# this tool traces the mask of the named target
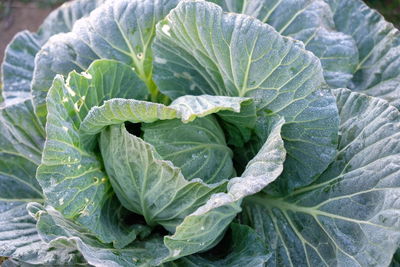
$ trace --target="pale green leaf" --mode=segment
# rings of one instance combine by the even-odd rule
[[[99,239],[106,243],[113,242],[115,246],[121,247],[129,243],[135,238],[134,229],[108,222],[112,218],[119,217],[120,204],[113,201],[113,193],[106,174],[103,170],[102,162],[94,152],[93,143],[88,144],[86,140],[82,140],[78,130],[81,122],[92,106],[101,105],[103,101],[113,97],[143,98],[147,94],[145,86],[129,66],[113,61],[101,60],[93,63],[86,73],[80,74],[72,72],[65,83],[61,76],[56,77],[47,99],[47,108],[51,111],[48,115],[46,129],[46,141],[43,153],[42,162],[37,171],[37,178],[43,189],[47,202],[56,208],[67,218],[72,218],[78,223],[86,227],[96,234]]]
[[[152,69],[152,56],[151,45],[154,35],[156,23],[167,15],[170,10],[175,6],[178,0],[147,0],[139,1],[121,0],[115,1],[111,0],[100,6],[87,17],[77,21],[70,33],[53,36],[37,55],[32,87],[35,109],[39,117],[45,120],[46,113],[45,98],[52,81],[56,74],[67,75],[70,71],[75,70],[79,72],[84,70],[95,60],[100,58],[113,59],[127,64],[133,67],[138,76],[144,81],[154,98],[157,92],[151,77]]]
[[[141,129],[144,133],[142,138],[153,146],[163,159],[171,161],[176,166],[181,168],[183,174],[187,180],[191,180],[195,178],[200,178],[207,183],[213,183],[228,179],[235,175],[232,161],[233,153],[226,143],[223,130],[214,116],[212,115],[206,117],[197,119],[190,123],[185,124],[178,120],[160,121],[150,124],[144,124]]]
[[[216,245],[220,241],[228,226],[241,210],[240,205],[240,201],[236,203],[231,196],[225,193],[220,193],[218,194],[214,194],[207,203],[198,210],[187,216],[184,220],[176,229],[176,231],[173,235],[164,237],[164,242],[169,251],[169,255],[162,262],[166,262],[181,258],[181,257],[208,250]]]
[[[261,191],[266,186],[275,180],[282,172],[286,153],[281,135],[281,129],[285,120],[281,119],[276,122],[269,135],[264,145],[255,157],[250,161],[241,177],[234,178],[229,181],[227,193],[214,194],[207,203],[185,218],[182,223],[176,229],[174,235],[165,237],[164,241],[170,252],[169,256],[163,261],[169,261],[201,251],[204,251],[214,246],[219,240],[229,224],[241,210],[240,206],[242,199]]]
[[[338,116],[333,97],[327,91],[322,91],[325,87],[321,66],[318,58],[304,49],[302,43],[281,36],[270,26],[248,16],[235,14],[224,14],[221,8],[214,4],[203,1],[183,1],[166,18],[158,24],[156,38],[153,45],[155,56],[153,76],[161,92],[174,99],[185,94],[198,95],[204,94],[249,97],[253,97],[259,113],[277,114],[285,118],[287,125],[283,129],[282,136],[292,137],[293,132],[301,133],[294,138],[285,138],[285,144],[288,154],[286,164],[291,167],[295,165],[299,169],[306,167],[306,171],[283,174],[283,180],[291,179],[300,182],[296,185],[309,184],[315,176],[321,173],[333,159],[336,153],[338,125]]]
[[[140,127],[144,132],[144,140],[152,144],[163,159],[172,161],[175,166],[180,167],[186,179],[200,178],[207,183],[217,182],[232,177],[234,172],[232,161],[232,152],[226,144],[224,134],[216,119],[212,116],[201,118],[215,112],[224,120],[240,129],[250,131],[255,125],[255,110],[252,100],[245,98],[201,95],[203,96],[184,96],[177,99],[169,106],[132,99],[113,99],[105,102],[103,106],[92,108],[80,126],[81,133],[92,138],[108,125],[120,124],[126,121],[134,123],[145,123]],[[245,108],[241,113],[241,106]],[[194,121],[195,117],[201,117]],[[236,114],[238,119],[234,120]],[[171,120],[176,118],[181,120]]]
[[[81,124],[80,129],[82,133],[93,135],[100,132],[103,128],[110,125],[119,124],[128,121],[134,123],[150,123],[159,120],[169,120],[179,118],[185,123],[192,121],[198,117],[203,117],[223,110],[225,113],[219,112],[227,121],[235,123],[232,117],[239,114],[242,105],[246,107],[246,115],[247,122],[242,126],[250,128],[255,126],[255,121],[252,125],[252,120],[255,120],[255,111],[253,115],[254,118],[247,114],[249,109],[248,106],[253,106],[251,99],[235,97],[211,96],[203,95],[201,96],[184,96],[176,99],[169,107],[161,104],[131,99],[112,99],[106,102],[100,107],[94,107],[90,111]]]
[[[190,95],[186,95],[178,98],[173,101],[170,106],[178,111],[182,120],[182,122],[186,123],[192,121],[198,117],[204,117],[210,114],[219,113],[218,115],[225,114],[219,111],[224,111],[230,115],[234,116],[239,114],[236,113],[242,112],[242,107],[252,106],[253,102],[250,98],[232,97],[218,96],[206,95],[194,96]],[[250,126],[248,122],[246,126],[250,128],[255,125],[252,125],[250,119]],[[255,111],[254,116],[253,121],[255,118]]]
[[[182,174],[180,169],[175,167],[168,161],[162,159],[151,145],[145,142],[141,139],[127,132],[123,124],[121,125],[112,126],[101,133],[100,146],[106,169],[111,181],[112,186],[123,206],[136,213],[143,215],[148,225],[154,226],[161,223],[168,231],[174,232],[175,228],[184,218],[206,202],[212,194],[225,190],[225,183],[221,183],[217,185],[208,186],[199,179],[188,182]]]
[[[221,6],[225,11],[246,14],[256,18],[272,26],[281,34],[304,42],[306,49],[314,53],[321,61],[324,72],[325,79],[330,86],[337,87],[345,87],[351,79],[358,62],[358,51],[354,41],[351,37],[335,30],[332,13],[329,6],[322,0],[258,0],[248,1],[226,0],[211,0],[215,3]]]
[[[400,112],[385,101],[350,91],[346,89],[334,90],[341,118],[339,152],[336,159],[322,175],[311,185],[298,189],[283,197],[276,197],[263,193],[246,198],[243,205],[243,219],[263,236],[266,244],[273,254],[267,265],[276,266],[387,266],[397,248],[400,241],[399,207],[400,183],[398,178],[400,174]]]
[[[26,211],[27,202],[33,201],[44,202],[42,190],[35,178],[36,168],[40,162],[44,139],[44,131],[34,113],[30,99],[15,98],[6,102],[6,106],[0,109],[0,211],[1,215],[0,222],[0,257],[11,257],[32,264],[75,264],[81,262],[79,254],[71,250],[49,246],[42,241],[37,233],[35,220]]]
[[[94,135],[101,132],[106,126],[121,124],[125,122],[138,123],[150,123],[159,120],[168,120],[178,118],[177,110],[161,104],[133,99],[115,99],[115,98],[104,102],[103,106],[97,106],[92,108],[82,122],[80,126],[80,131],[86,135]]]

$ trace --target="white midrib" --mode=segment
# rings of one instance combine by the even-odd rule
[[[304,213],[313,216],[316,220],[319,216],[323,216],[350,222],[357,224],[370,225],[376,227],[382,228],[386,228],[390,230],[394,230],[392,228],[381,225],[376,224],[368,221],[359,220],[339,215],[320,210],[316,208],[316,206],[312,207],[308,207],[300,206],[285,201],[281,198],[273,198],[269,197],[264,193],[260,193],[253,196],[248,197],[247,200],[251,202],[254,202],[263,206],[269,209],[272,208],[277,208],[284,211],[290,211]]]

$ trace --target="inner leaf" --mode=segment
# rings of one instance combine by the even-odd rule
[[[152,146],[141,139],[127,132],[123,124],[119,125],[113,125],[102,131],[100,140],[100,144],[102,155],[107,173],[110,179],[112,186],[123,206],[132,211],[143,215],[148,225],[153,226],[160,224],[164,226],[169,231],[173,232],[177,224],[181,222],[185,217],[207,201],[212,194],[225,190],[225,183],[221,183],[208,186],[198,179],[194,180],[190,182],[185,179],[180,169],[172,165],[172,163],[161,158]]]
[[[144,124],[142,128],[144,132],[144,140],[152,144],[163,159],[172,161],[174,165],[180,167],[185,178],[189,180],[200,177],[205,183],[212,183],[221,181],[230,178],[234,175],[234,170],[232,160],[233,154],[231,150],[226,144],[224,134],[213,114],[203,118],[199,118],[190,123],[185,124],[178,120],[159,121],[151,124]]]

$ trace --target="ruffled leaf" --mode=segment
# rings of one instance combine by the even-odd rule
[[[88,15],[93,9],[102,4],[105,0],[76,0],[64,4],[51,13],[44,21],[36,34],[28,31],[22,31],[15,35],[13,39],[7,47],[5,51],[4,60],[1,67],[2,76],[3,95],[6,100],[25,96],[30,96],[31,83],[35,64],[34,60],[36,55],[40,49],[52,35],[63,32],[69,32],[75,21]],[[2,97],[0,93],[0,102]]]
[[[110,245],[101,242],[83,228],[72,221],[67,219],[58,212],[50,207],[45,208],[37,211],[38,223],[37,227],[42,238],[53,245],[64,245],[79,250],[85,259],[90,265],[97,266],[109,266],[113,267],[134,266],[142,265],[153,266],[168,252],[163,245],[162,240],[157,234],[132,243],[124,248],[116,249]]]
[[[386,21],[381,14],[370,8],[362,0],[325,0],[331,7],[334,13],[334,20],[336,28],[340,31],[353,37],[359,50],[359,62],[355,70],[354,76],[351,82],[347,87],[356,91],[361,91],[366,94],[384,99],[388,101],[393,105],[400,109],[400,32],[390,23]]]
[[[147,223],[152,226],[159,224],[163,225],[167,230],[173,232],[176,226],[189,214],[205,203],[209,199],[212,194],[225,190],[225,183],[221,183],[217,185],[209,186],[204,183],[199,179],[188,182],[182,174],[180,169],[175,167],[168,161],[163,160],[157,153],[153,147],[139,138],[127,132],[123,124],[110,127],[102,132],[100,141],[100,145],[105,167],[110,178],[112,186],[123,206],[136,213],[143,215]]]
[[[341,118],[339,152],[336,159],[324,173],[311,185],[298,189],[283,197],[275,197],[262,193],[246,198],[243,205],[245,221],[260,233],[269,249],[273,254],[266,265],[311,266],[325,265],[354,266],[387,266],[397,248],[400,241],[400,225],[398,220],[400,213],[400,182],[398,178],[400,173],[400,130],[400,112],[385,101],[343,89],[334,90]]]
[[[296,1],[288,0],[259,0],[247,1],[225,0],[211,0],[215,3],[221,6],[225,11],[246,14],[256,18],[272,26],[281,34],[304,42],[306,49],[314,53],[321,61],[324,72],[325,79],[330,86],[337,87],[345,87],[351,79],[358,62],[358,51],[354,41],[351,37],[343,33],[336,31],[333,21],[333,14],[329,6],[322,0],[300,0]]]
[[[224,14],[221,8],[214,4],[203,1],[182,1],[166,18],[158,24],[156,38],[153,45],[155,56],[153,76],[161,92],[174,99],[183,95],[199,95],[203,94],[250,97],[254,99],[258,113],[277,114],[285,118],[287,125],[283,129],[282,136],[291,138],[285,138],[285,144],[288,154],[282,180],[294,180],[299,182],[295,186],[307,185],[330,164],[336,153],[338,126],[338,116],[333,97],[327,92],[322,90],[325,86],[320,63],[317,57],[303,49],[302,43],[281,36],[271,27],[249,16],[234,14]],[[305,171],[287,172],[294,166]],[[291,137],[293,132],[297,132],[295,138]]]
[[[228,115],[233,116],[241,111],[242,106],[249,106],[253,105],[252,99],[245,98],[202,95],[203,96],[184,96],[177,99],[168,106],[161,104],[133,99],[113,99],[106,101],[102,106],[92,108],[81,124],[80,129],[83,134],[93,135],[99,133],[105,127],[111,125],[120,124],[127,121],[134,123],[150,123],[161,120],[181,119],[182,122],[187,123],[199,117],[203,117],[221,111],[233,111],[231,112],[220,113],[228,118]],[[245,127],[254,127],[255,123],[251,124],[251,120],[255,121],[255,111],[253,116],[248,115],[244,118],[250,119],[250,125],[247,120]]]
[[[243,198],[254,194],[260,191],[266,186],[277,178],[282,172],[286,153],[281,136],[281,130],[284,120],[280,119],[271,129],[268,139],[255,157],[249,162],[245,171],[241,177],[230,179],[228,186],[228,193],[214,194],[208,202],[193,213],[186,217],[182,223],[176,229],[174,235],[165,237],[164,241],[170,252],[169,256],[163,261],[170,261],[188,255],[211,248],[219,241],[226,228],[241,210],[240,205]]]
[[[84,71],[95,59],[113,59],[132,66],[136,73],[144,82],[155,100],[157,95],[157,91],[151,77],[152,69],[152,56],[151,45],[155,32],[155,26],[158,21],[166,16],[171,9],[177,4],[178,0],[149,0],[139,1],[121,0],[115,1],[111,0],[102,5],[87,17],[77,21],[70,33],[56,35],[50,39],[37,55],[32,86],[32,91],[34,98],[34,104],[37,115],[44,120],[47,113],[45,103],[47,93],[56,74],[67,75],[71,70]]]
[[[56,77],[47,99],[47,106],[50,111],[46,128],[46,141],[41,164],[37,172],[37,178],[43,189],[47,202],[57,209],[67,218],[74,219],[77,223],[86,227],[96,234],[99,239],[106,243],[113,242],[115,246],[122,247],[130,242],[136,237],[135,230],[127,226],[114,224],[109,221],[118,218],[121,222],[120,203],[113,201],[112,189],[106,174],[103,170],[102,162],[94,152],[93,142],[89,143],[87,139],[81,139],[79,132],[80,123],[93,105],[101,105],[103,101],[113,97],[125,97],[143,99],[147,93],[145,86],[128,66],[114,61],[103,60],[93,63],[86,73],[80,74],[72,72],[65,83],[61,76]]]

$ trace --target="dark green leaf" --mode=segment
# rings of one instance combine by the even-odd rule
[[[336,96],[341,118],[339,152],[336,159],[324,173],[311,185],[298,189],[283,197],[276,197],[263,193],[246,198],[243,205],[243,217],[263,238],[273,255],[266,265],[274,266],[387,266],[400,242],[399,206],[400,182],[398,178],[400,174],[400,112],[385,101],[343,89],[334,90]]]
[[[224,250],[228,251],[228,254],[223,256],[222,258],[209,256],[207,254],[213,255],[214,250],[209,251],[205,254],[187,256],[176,261],[170,263],[166,266],[178,266],[193,267],[197,266],[208,267],[220,266],[239,267],[245,266],[260,267],[265,266],[265,263],[270,256],[264,244],[255,231],[251,228],[243,225],[232,223],[230,227],[231,229],[231,233],[227,235],[219,246],[224,246]]]
[[[354,77],[348,87],[353,90],[360,91],[369,95],[385,99],[398,108],[400,108],[400,32],[392,24],[385,21],[382,15],[370,8],[362,0],[325,0],[331,7],[334,12],[334,22],[338,30],[353,37],[359,50],[359,63],[356,68]]]
[[[335,30],[333,19],[333,15],[328,5],[322,0],[256,0],[248,1],[226,0],[212,0],[212,2],[219,4],[225,11],[246,14],[256,18],[272,26],[281,34],[304,42],[306,49],[314,53],[321,61],[324,72],[325,79],[330,86],[337,87],[345,87],[351,79],[358,62],[358,51],[354,41],[351,37]]]
[[[1,73],[4,99],[11,99],[25,95],[30,96],[31,83],[33,75],[35,55],[51,36],[63,32],[70,32],[75,21],[86,16],[96,7],[103,3],[105,0],[74,0],[63,5],[51,13],[44,21],[36,34],[28,31],[24,31],[20,32],[15,36],[6,49],[3,63]],[[0,102],[2,97],[0,93]]]
[[[0,219],[0,256],[11,257],[22,261],[29,264],[48,265],[78,265],[84,262],[81,255],[74,248],[70,248],[50,245],[43,242],[38,233],[36,227],[36,222],[27,211],[27,204],[23,202],[8,202],[0,201],[0,211],[2,215]]]

